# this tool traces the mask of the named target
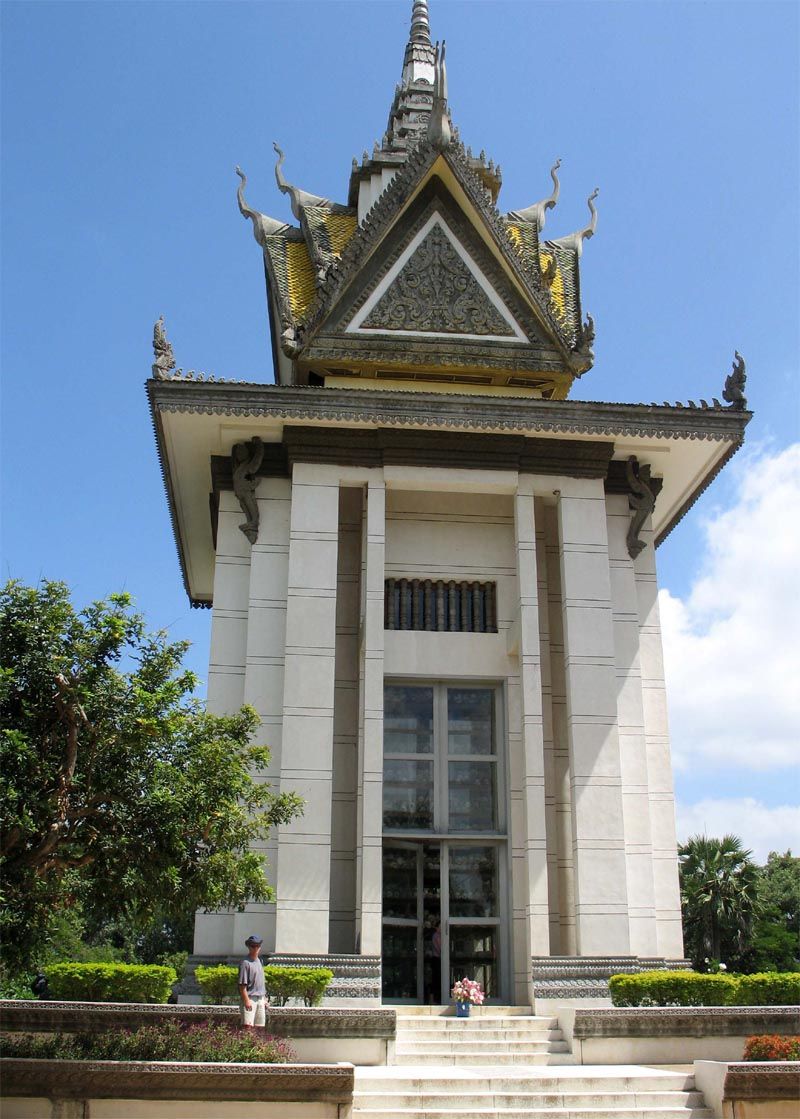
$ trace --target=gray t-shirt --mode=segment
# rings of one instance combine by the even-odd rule
[[[241,963],[239,969],[238,984],[245,987],[247,994],[249,998],[264,998],[266,993],[262,961],[257,957],[254,961],[246,957]]]

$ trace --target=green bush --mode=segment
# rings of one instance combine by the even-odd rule
[[[734,1000],[738,984],[734,978],[720,974],[703,974],[687,971],[650,971],[642,973],[613,975],[609,980],[609,987],[613,1005],[618,1007],[657,1006],[719,1006],[730,1005]]]
[[[53,999],[96,1001],[165,1003],[178,976],[173,968],[156,965],[143,965],[116,963],[61,963],[45,966],[44,972],[48,980],[51,995]]]
[[[326,989],[333,977],[333,973],[327,969],[266,966],[264,971],[267,996],[271,1004],[284,1007],[290,998],[302,999],[306,1006],[314,1006],[320,1003]]]
[[[195,976],[206,1003],[219,1004],[231,1001],[238,996],[237,982],[238,976],[238,968],[223,965],[215,966],[204,966],[200,965],[195,968]]]
[[[326,969],[289,967],[266,965],[264,969],[265,986],[268,1003],[280,1007],[284,1006],[292,999],[302,1000],[306,1006],[314,1006],[319,1004],[333,976],[332,972]],[[234,967],[220,965],[212,967],[197,966],[195,974],[205,1002],[218,1004],[228,1001],[237,994],[238,970]]]
[[[286,1063],[296,1060],[296,1055],[286,1040],[241,1027],[202,1021],[185,1024],[169,1021],[142,1027],[134,1031],[116,1028],[95,1034],[62,1035],[39,1035],[23,1034],[9,1035],[3,1039],[3,1055],[7,1057],[72,1060],[116,1060],[275,1063]]]
[[[755,1006],[800,1005],[800,973],[783,973],[774,972],[740,976],[738,980],[735,1001],[736,1005]]]

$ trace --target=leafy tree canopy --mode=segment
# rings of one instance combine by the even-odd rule
[[[299,814],[302,803],[295,795],[276,794],[257,775],[269,765],[269,750],[249,743],[259,721],[251,707],[229,716],[210,715],[192,695],[197,679],[181,667],[188,643],[169,641],[163,632],[149,633],[127,594],[116,594],[76,612],[65,584],[50,581],[31,588],[13,580],[0,589],[0,760],[2,911],[0,915],[4,960],[17,965],[31,960],[54,915],[77,902],[90,922],[118,918],[144,928],[165,912],[181,919],[199,908],[225,908],[273,898],[258,847],[273,827]]]
[[[736,964],[744,952],[761,907],[758,895],[759,869],[752,860],[750,851],[744,849],[739,838],[733,835],[726,835],[721,839],[697,835],[679,847],[681,890],[685,948],[698,970],[707,970],[709,961],[725,961],[728,967]]]

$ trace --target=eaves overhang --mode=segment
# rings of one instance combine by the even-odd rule
[[[213,546],[208,508],[211,454],[229,454],[231,442],[244,437],[242,431],[258,434],[259,427],[293,424],[362,428],[401,428],[427,430],[508,433],[614,441],[614,458],[635,454],[651,463],[654,476],[675,476],[677,482],[660,494],[654,526],[657,544],[664,540],[744,441],[744,430],[753,413],[735,408],[613,403],[435,393],[290,386],[241,382],[211,382],[178,378],[146,382],[159,457],[184,584],[193,606],[212,604]],[[191,459],[171,430],[190,415],[208,418],[198,429]],[[202,562],[195,562],[194,549],[202,551]]]

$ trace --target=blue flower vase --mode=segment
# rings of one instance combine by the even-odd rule
[[[456,1001],[456,1016],[460,1018],[469,1017],[471,1005],[469,1001]]]

